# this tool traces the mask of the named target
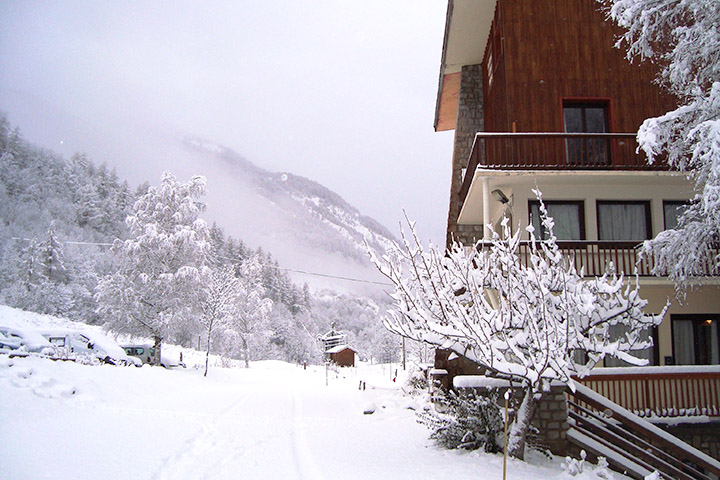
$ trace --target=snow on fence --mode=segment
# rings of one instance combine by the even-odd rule
[[[637,478],[642,478],[649,471],[658,470],[662,479],[689,480],[701,479],[706,480],[720,476],[720,462],[691,446],[598,393],[583,385],[577,384],[574,391],[567,390],[569,401],[569,421],[571,428],[567,435],[573,442],[598,454],[606,455],[609,462],[617,468],[623,469],[627,468]],[[634,463],[638,468],[634,468],[629,462]]]
[[[680,366],[676,367],[606,368],[594,369],[590,375],[576,381],[641,417],[651,419],[674,419],[703,416],[712,417],[720,417],[720,366]]]
[[[578,273],[582,269],[585,276],[602,276],[608,269],[611,262],[617,274],[633,275],[637,269],[638,276],[653,276],[652,271],[655,265],[654,258],[640,257],[638,242],[618,241],[558,241],[557,244],[563,254],[568,260],[573,262]],[[530,253],[529,242],[523,241],[519,244],[517,253],[521,263],[526,266]],[[705,265],[699,266],[698,274],[702,276],[720,276],[720,270],[710,262]],[[715,245],[711,250],[715,253],[708,258],[713,258],[720,253],[719,246]],[[491,242],[478,244],[480,248],[491,247]]]

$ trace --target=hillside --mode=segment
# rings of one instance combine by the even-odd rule
[[[236,191],[226,197],[224,205],[237,207],[239,211],[234,213],[244,220],[240,225],[224,225],[232,235],[236,233],[252,244],[254,240],[270,249],[282,260],[288,247],[305,250],[318,260],[318,266],[325,265],[323,258],[348,262],[352,269],[369,266],[366,243],[377,252],[382,252],[395,241],[392,235],[387,229],[371,218],[363,215],[336,193],[314,181],[291,173],[270,172],[257,166],[231,149],[196,138],[188,137],[181,142],[187,151],[201,164],[214,167],[229,174],[231,181],[236,182]]]

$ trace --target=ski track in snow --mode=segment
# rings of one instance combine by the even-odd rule
[[[284,468],[299,480],[326,480],[316,460],[306,436],[307,425],[301,392],[294,389],[281,395],[283,408],[278,411],[290,413],[284,415],[280,413],[273,418],[256,418],[257,423],[263,424],[267,427],[257,438],[248,438],[248,432],[232,429],[236,425],[245,424],[248,414],[243,407],[266,402],[267,393],[255,387],[218,414],[209,418],[184,418],[197,423],[199,428],[184,441],[179,449],[164,458],[151,478],[158,480],[197,479],[216,478],[219,472],[243,474],[239,467],[250,458],[257,457],[260,450],[274,451],[279,468]]]
[[[218,448],[220,442],[233,443],[232,439],[224,439],[219,426],[251,399],[257,392],[257,387],[242,396],[218,414],[206,421],[196,420],[201,430],[194,433],[184,442],[179,450],[164,459],[151,478],[159,480],[176,480],[180,478],[188,478],[199,479],[214,478],[217,472],[224,470],[224,466],[231,458],[227,455],[228,449],[226,444],[223,448]]]
[[[308,442],[305,433],[306,426],[302,420],[304,417],[303,400],[295,390],[292,394],[292,434],[293,456],[299,478],[303,480],[324,480],[325,478],[319,469],[310,450]]]

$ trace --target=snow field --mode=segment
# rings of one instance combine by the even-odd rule
[[[502,456],[471,452],[446,451],[433,446],[424,427],[416,423],[414,412],[406,407],[420,403],[402,394],[397,383],[390,382],[387,368],[362,366],[329,373],[328,384],[324,367],[301,367],[278,362],[256,362],[249,368],[213,368],[205,379],[201,370],[96,366],[89,366],[34,357],[11,359],[0,355],[0,462],[3,479],[275,479],[371,479],[502,478]],[[573,477],[560,469],[560,460],[550,461],[535,458],[533,463],[509,461],[511,478],[596,478],[589,473]],[[377,406],[374,414],[362,414],[369,403]],[[360,379],[367,381],[366,391],[357,390]]]
[[[416,422],[413,409],[423,408],[425,400],[402,393],[406,373],[396,365],[379,365],[326,371],[322,366],[301,367],[277,361],[253,362],[250,369],[211,367],[207,378],[203,376],[204,354],[168,344],[163,347],[173,356],[182,352],[189,368],[91,366],[33,356],[12,358],[0,353],[0,477],[4,480],[161,479],[364,479],[502,478],[502,456],[473,452],[448,451],[435,447],[428,437],[430,432]],[[509,479],[599,478],[591,471],[574,477],[560,468],[561,461],[531,456],[531,463],[509,461]],[[98,328],[0,306],[1,324],[23,329],[55,327]],[[361,380],[367,389],[358,389]]]

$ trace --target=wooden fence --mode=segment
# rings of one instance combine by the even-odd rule
[[[699,416],[720,417],[720,366],[679,366],[675,367],[608,368],[596,369],[590,375],[576,381],[641,417],[662,419],[681,417],[695,417]]]

